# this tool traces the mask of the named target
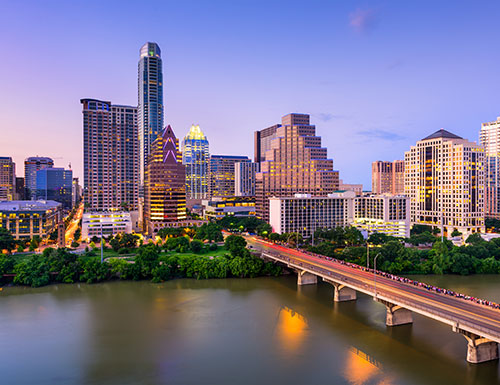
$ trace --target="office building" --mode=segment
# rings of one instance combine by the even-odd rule
[[[138,63],[138,124],[139,146],[139,174],[141,188],[144,184],[145,172],[145,168],[152,144],[162,132],[164,119],[163,92],[163,80],[161,51],[157,43],[147,42],[140,48],[140,59]]]
[[[340,178],[339,183],[339,190],[342,191],[353,191],[357,194],[355,195],[362,195],[363,191],[363,185],[361,184],[352,184],[344,183]]]
[[[292,196],[297,193],[302,194],[309,194],[313,197],[325,196],[338,190],[339,182],[338,171],[333,170],[333,161],[327,158],[327,149],[321,146],[321,137],[317,136],[315,126],[310,124],[309,115],[301,114],[288,114],[282,118],[282,123],[276,128],[276,132],[270,136],[269,148],[265,153],[265,159],[260,161],[260,171],[256,175],[256,210],[257,216],[267,221],[269,220],[269,198]],[[263,143],[260,135],[260,149],[262,158]]]
[[[49,200],[58,202],[62,204],[62,208],[69,211],[72,207],[72,189],[73,175],[72,170],[66,170],[63,168],[43,168],[45,169],[38,170],[36,174],[36,187],[37,185],[36,196],[36,200]]]
[[[277,130],[282,124],[277,124],[264,129],[259,131],[255,131],[254,136],[254,163],[260,163],[266,160],[266,154],[271,148],[271,142],[276,136]]]
[[[248,196],[255,197],[255,177],[256,173],[260,170],[260,163],[248,162],[235,162],[235,196]]]
[[[484,180],[484,147],[442,129],[419,141],[405,153],[405,195],[410,196],[410,206],[411,224],[419,224],[437,227],[443,230],[444,235],[449,235],[456,229],[465,235],[477,232],[484,232]]]
[[[227,215],[238,217],[242,217],[255,216],[255,197],[239,196],[235,197],[218,197],[205,200],[202,200],[203,212],[203,217],[206,219],[220,219]]]
[[[81,187],[79,183],[79,178],[77,177],[73,177],[72,186],[72,206],[75,207],[80,203],[82,195],[82,191]]]
[[[109,212],[92,212],[84,213],[82,217],[82,233],[81,238],[85,241],[90,241],[95,236],[101,239],[101,233],[103,237],[113,236],[124,233],[132,233],[132,221],[130,212],[114,211]]]
[[[82,99],[83,111],[84,161],[84,197],[87,210],[96,211],[120,210],[124,209],[132,211],[138,209],[139,178],[137,120],[137,108],[131,106],[113,105],[109,102],[95,99]]]
[[[15,188],[15,200],[26,200],[26,193],[25,188],[24,177],[16,177]]]
[[[235,164],[244,162],[249,163],[251,162],[249,158],[245,156],[219,155],[213,155],[210,157],[209,172],[209,198],[220,197],[231,197],[235,196]]]
[[[16,187],[15,182],[16,182],[15,171],[15,163],[13,162],[11,157],[0,157],[0,201],[14,200],[15,198]]]
[[[10,201],[0,202],[0,226],[9,230],[15,239],[29,239],[38,236],[43,239],[49,236],[53,231],[60,231],[58,224],[62,223],[62,204],[54,201],[31,201]],[[64,233],[64,226],[61,231]]]
[[[396,237],[409,237],[411,225],[410,222],[410,198],[402,195],[395,195],[385,194],[383,195],[367,195],[354,198],[353,210],[353,220],[352,225],[356,227],[368,236],[374,233],[381,233]]]
[[[485,148],[485,162],[484,166],[485,172],[485,216],[500,219],[500,117],[495,121],[483,123],[482,122],[480,134],[480,144]]]
[[[46,168],[53,167],[54,163],[53,159],[46,157],[35,157],[30,157],[26,159],[24,163],[25,175],[25,183],[26,199],[34,199],[36,195],[36,175],[37,171]]]
[[[372,194],[387,194],[398,195],[404,193],[404,160],[396,160],[394,161],[376,161],[372,163]]]
[[[269,223],[274,231],[280,234],[287,233],[298,233],[307,238],[311,238],[317,229],[327,229],[348,226],[353,221],[352,212],[353,198],[355,197],[355,193],[351,191],[345,192],[332,193],[322,197],[314,197],[310,194],[298,194],[288,197],[271,197],[269,200]]]
[[[209,170],[210,155],[209,154],[209,143],[206,137],[203,133],[198,125],[192,125],[188,133],[184,138],[182,144],[182,162],[185,166],[186,170],[186,193],[187,199],[203,199],[207,197],[208,190]]]
[[[186,200],[185,167],[182,163],[182,158],[179,148],[179,142],[169,124],[164,130],[162,136],[158,137],[152,145],[151,150],[146,169],[145,180],[144,225],[148,234],[153,236],[160,229],[186,220]]]

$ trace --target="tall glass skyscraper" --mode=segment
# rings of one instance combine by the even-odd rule
[[[164,119],[163,94],[163,81],[161,51],[159,47],[156,43],[147,42],[140,48],[140,59],[138,65],[138,121],[140,182],[141,188],[144,184],[144,174],[147,160],[151,150],[151,145],[162,132]]]
[[[72,170],[66,170],[62,168],[44,168],[36,172],[36,185],[37,189],[36,198],[44,200],[52,200],[63,204],[63,208],[68,209],[72,209],[72,185],[73,177]]]
[[[36,184],[36,179],[37,171],[46,168],[53,167],[54,163],[53,159],[46,157],[40,157],[30,157],[26,159],[24,163],[25,169],[25,178],[26,198],[29,200],[35,198],[37,189]]]
[[[208,188],[209,166],[210,157],[209,154],[209,143],[206,137],[203,133],[198,125],[192,125],[187,135],[184,137],[182,145],[182,162],[186,167],[186,194],[188,199],[203,199],[207,197]]]

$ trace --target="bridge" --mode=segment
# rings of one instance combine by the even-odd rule
[[[333,286],[334,291],[333,300],[339,302],[357,300],[357,291],[372,296],[374,300],[386,306],[386,326],[393,327],[414,322],[412,313],[417,313],[451,326],[453,332],[463,335],[468,342],[467,361],[471,363],[479,363],[499,359],[498,346],[500,339],[500,310],[492,307],[462,298],[429,290],[424,287],[382,275],[378,272],[355,265],[343,263],[320,256],[267,242],[252,236],[245,236],[246,241],[252,249],[260,254],[262,258],[281,263],[297,272],[297,285],[316,284],[319,278]]]

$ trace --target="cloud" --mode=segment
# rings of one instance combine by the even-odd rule
[[[334,119],[349,119],[349,117],[345,115],[337,115],[332,113],[324,112],[321,112],[313,114],[314,117],[324,122],[326,122],[330,121]]]
[[[350,27],[354,29],[357,32],[361,33],[365,33],[369,32],[375,28],[378,23],[378,20],[376,15],[376,11],[373,9],[365,9],[357,8],[355,11],[350,13],[349,18],[349,23]]]
[[[365,130],[357,132],[357,135],[362,137],[366,140],[375,140],[394,141],[398,141],[406,139],[406,137],[399,134],[381,129],[373,129],[371,130]]]

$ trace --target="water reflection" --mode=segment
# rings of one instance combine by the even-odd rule
[[[370,383],[375,383],[387,385],[391,384],[391,381],[387,378],[381,378],[383,373],[381,369],[382,365],[372,357],[360,350],[352,346],[347,352],[344,376],[352,385],[362,385]]]
[[[281,307],[278,316],[275,333],[279,341],[279,343],[282,349],[289,354],[298,353],[303,344],[308,332],[308,324],[306,319],[299,313],[287,307]]]

